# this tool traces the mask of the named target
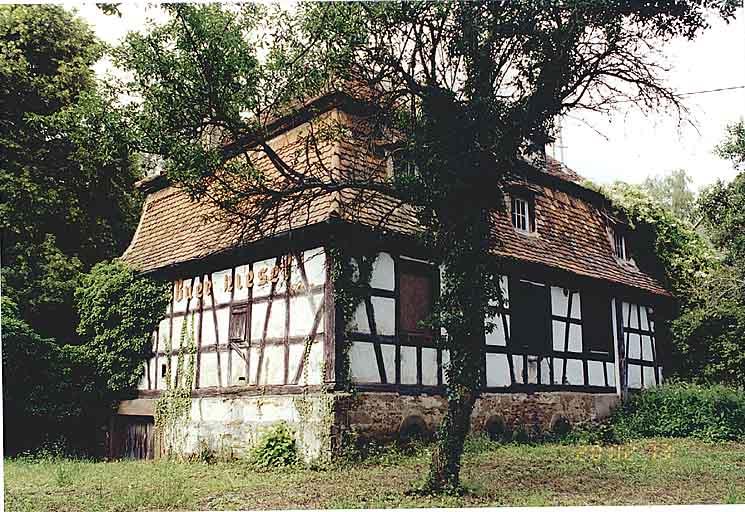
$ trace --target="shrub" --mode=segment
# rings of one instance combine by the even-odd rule
[[[556,434],[557,439],[563,443],[570,444],[593,445],[608,445],[621,443],[615,428],[611,421],[591,421],[589,422],[579,423],[570,430],[562,434]]]
[[[612,420],[618,434],[625,439],[648,437],[691,437],[711,441],[737,440],[745,438],[745,392],[718,385],[707,386],[681,383],[675,383],[644,391],[631,397],[629,401],[614,413]]]
[[[249,459],[253,466],[264,469],[289,466],[297,461],[297,452],[296,445],[292,430],[285,422],[280,422],[273,428],[262,435],[251,450]]]

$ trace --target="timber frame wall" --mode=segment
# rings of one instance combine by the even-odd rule
[[[373,272],[370,291],[359,306],[355,325],[344,326],[340,311],[335,306],[326,250],[311,243],[311,250],[290,249],[259,262],[244,263],[247,258],[233,259],[229,269],[199,274],[185,281],[191,287],[191,298],[185,297],[179,306],[175,285],[167,315],[153,335],[153,357],[148,361],[140,388],[140,397],[158,396],[165,387],[163,381],[164,369],[171,365],[172,378],[177,382],[178,341],[185,317],[194,318],[196,362],[193,396],[287,394],[341,387],[336,378],[344,357],[345,344],[349,344],[349,357],[355,388],[364,391],[393,391],[403,394],[443,394],[448,351],[437,347],[433,338],[405,336],[400,325],[401,271],[431,275],[434,290],[440,289],[440,272],[417,252],[388,243],[369,243],[383,248],[375,262],[388,261]],[[602,283],[520,266],[506,267],[502,289],[507,301],[492,321],[497,325],[492,333],[486,335],[483,365],[487,392],[579,391],[601,393],[619,393],[662,383],[662,370],[653,311],[654,297],[607,287]],[[524,280],[546,287],[548,302],[535,307],[547,308],[549,339],[544,350],[538,353],[510,343],[511,324],[509,298],[513,280]],[[606,353],[590,352],[582,341],[581,299],[583,291],[595,286],[605,290],[611,300],[614,349]],[[323,275],[309,280],[305,253],[320,250],[324,261]],[[236,276],[252,272],[257,283],[262,267],[269,267],[264,276],[266,291],[244,285],[239,295]],[[245,313],[240,340],[229,340],[230,318]],[[298,306],[306,303],[306,329],[299,333],[293,324]],[[271,379],[266,377],[268,352],[274,362],[281,353],[281,363]],[[269,325],[279,325],[272,311],[280,313],[282,324],[276,332]],[[227,293],[222,289],[225,275],[233,285]],[[164,336],[170,336],[172,349],[166,352]],[[208,370],[209,359],[216,362],[212,376]],[[577,351],[577,331],[581,348]],[[306,367],[311,359],[315,368]]]

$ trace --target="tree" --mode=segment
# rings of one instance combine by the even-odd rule
[[[483,381],[481,362],[486,319],[500,300],[498,264],[489,253],[495,242],[490,236],[491,220],[503,171],[523,165],[523,157],[550,141],[555,116],[572,109],[610,110],[619,101],[632,101],[644,108],[681,107],[676,95],[664,85],[654,49],[675,37],[693,38],[705,28],[709,6],[731,19],[736,4],[715,2],[635,4],[624,2],[531,2],[451,3],[303,4],[293,14],[259,7],[171,6],[171,20],[145,36],[131,35],[119,51],[119,63],[133,73],[128,88],[143,99],[135,110],[144,150],[164,156],[169,179],[185,186],[194,196],[214,201],[234,222],[249,225],[280,205],[299,207],[321,194],[352,188],[387,194],[415,206],[434,259],[446,269],[435,325],[447,329],[442,345],[450,351],[447,392],[448,410],[438,433],[426,490],[460,490],[460,461],[472,411]],[[335,77],[360,82],[372,107],[366,132],[370,139],[388,136],[411,165],[388,182],[377,178],[307,172],[278,156],[267,143],[267,122],[276,113],[290,113]],[[305,137],[309,146],[340,136],[340,130],[328,126]],[[217,131],[237,143],[230,152],[217,145],[203,143]],[[274,164],[270,170],[255,164],[262,157]]]
[[[78,449],[89,449],[101,420],[100,411],[110,412],[112,396],[121,396],[121,385],[113,392],[105,369],[97,363],[113,347],[90,343],[85,332],[77,334],[78,313],[72,299],[85,271],[98,261],[120,255],[135,228],[140,199],[133,185],[139,174],[130,144],[130,131],[114,101],[114,95],[100,87],[91,68],[106,49],[84,22],[59,6],[0,6],[0,172],[2,248],[2,329],[4,421],[6,454],[60,441]],[[121,356],[113,373],[133,370]]]
[[[679,169],[671,172],[663,176],[647,177],[641,187],[658,203],[663,205],[671,211],[677,219],[693,221],[692,217],[695,213],[696,199],[696,195],[689,187],[691,179],[685,170]]]
[[[164,314],[169,300],[168,285],[155,282],[116,262],[96,264],[90,273],[83,276],[75,294],[76,307],[84,315],[78,329],[81,341],[77,345],[61,344],[53,339],[43,338],[19,317],[18,308],[9,298],[3,296],[3,391],[5,443],[5,453],[15,453],[49,444],[56,445],[70,451],[88,453],[95,449],[101,426],[107,422],[114,406],[120,399],[131,398],[142,373],[143,364],[151,354],[152,331]]]
[[[0,186],[3,198],[0,214],[0,226],[3,231],[2,257],[3,292],[15,301],[22,319],[41,336],[69,342],[75,339],[76,314],[72,304],[72,296],[80,272],[88,269],[98,261],[120,255],[126,246],[136,225],[139,198],[132,184],[139,176],[130,147],[130,133],[114,104],[114,96],[101,90],[91,67],[103,55],[104,47],[84,22],[59,6],[1,6],[0,11]]]

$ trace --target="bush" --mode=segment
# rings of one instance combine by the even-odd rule
[[[107,421],[116,402],[132,394],[141,375],[143,362],[150,354],[152,332],[165,311],[168,301],[168,286],[138,275],[121,263],[102,263],[94,267],[90,274],[84,276],[74,295],[81,319],[78,329],[80,337],[76,344],[59,344],[53,339],[43,337],[21,318],[17,305],[4,296],[2,302],[2,328],[4,424],[5,431],[4,446],[6,455],[54,447],[64,453],[80,455],[94,453],[101,448],[104,440],[100,427]]]
[[[563,434],[557,434],[557,440],[566,444],[595,445],[609,445],[621,443],[615,428],[611,421],[591,421],[578,424],[569,431]]]
[[[745,392],[719,385],[707,386],[691,384],[675,383],[644,391],[631,397],[627,403],[613,414],[612,421],[618,435],[625,439],[649,437],[692,437],[712,442],[745,439]]]
[[[256,467],[262,469],[267,469],[288,466],[294,464],[297,460],[297,452],[296,445],[292,430],[285,422],[280,422],[272,429],[261,436],[250,452],[249,461]]]

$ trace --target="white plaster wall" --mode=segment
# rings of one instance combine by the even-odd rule
[[[400,355],[401,369],[400,371],[402,384],[417,384],[417,367],[416,348],[411,346],[402,346],[400,349]]]
[[[307,460],[315,458],[329,448],[322,443],[328,442],[329,435],[323,430],[328,427],[323,418],[323,407],[318,396],[310,395],[304,399],[303,409],[308,411],[308,416],[301,416],[298,406],[298,397],[290,395],[271,395],[267,396],[211,397],[193,398],[189,419],[177,432],[171,432],[170,438],[176,441],[173,445],[176,450],[185,455],[196,453],[205,445],[220,455],[238,457],[246,456],[261,435],[274,427],[280,422],[286,422],[293,432],[301,455]]]
[[[217,366],[217,353],[201,353],[200,378],[199,386],[203,388],[221,385],[218,379]]]
[[[391,291],[393,291],[395,287],[395,280],[394,261],[390,254],[385,252],[380,252],[373,264],[370,285],[371,287]]]
[[[570,292],[572,295],[572,308],[570,317],[577,320],[581,319],[581,298],[579,292],[560,287],[551,286],[551,306],[552,314],[566,318]]]
[[[641,368],[639,365],[629,364],[628,367],[628,384],[629,388],[636,389],[641,389]]]
[[[394,383],[396,378],[395,355],[395,346],[393,345],[382,344],[381,347],[385,369],[387,382],[390,383]]]
[[[367,314],[365,303],[361,301],[357,306],[354,317],[351,323],[348,328],[359,333],[370,334],[371,332],[369,324],[369,320]]]
[[[372,297],[371,299],[375,314],[376,327],[379,335],[393,336],[396,334],[395,327],[395,299],[382,297]]]
[[[433,386],[437,385],[437,376],[438,372],[437,359],[437,349],[424,347],[422,350],[422,384]]]
[[[486,353],[486,383],[488,387],[506,387],[510,385],[510,377],[508,359],[506,354]]]
[[[513,366],[515,382],[519,384],[523,384],[524,382],[523,370],[524,360],[523,356],[519,356],[513,355]]]
[[[351,344],[349,354],[352,377],[355,382],[366,383],[380,383],[380,376],[376,360],[373,343],[356,341]]]
[[[594,386],[605,386],[605,375],[604,371],[605,364],[601,361],[587,361],[588,371],[588,381],[589,385]]]

